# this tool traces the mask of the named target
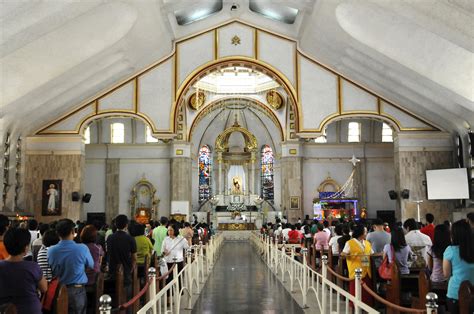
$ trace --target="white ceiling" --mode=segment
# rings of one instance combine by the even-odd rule
[[[70,110],[85,99],[134,73],[171,52],[174,40],[234,19],[238,19],[298,39],[302,50],[348,77],[451,131],[464,131],[474,123],[474,0],[357,0],[304,0],[272,1],[268,8],[281,6],[298,9],[298,14],[293,25],[267,18],[250,10],[248,0],[224,0],[223,10],[197,22],[179,26],[173,13],[189,6],[209,6],[209,0],[142,0],[102,1],[98,0],[76,1],[69,0],[39,1],[2,1],[0,11],[1,119],[0,123],[4,128],[28,134],[47,122]],[[259,0],[259,7],[263,9],[269,0]],[[232,12],[230,6],[235,3],[240,7]]]

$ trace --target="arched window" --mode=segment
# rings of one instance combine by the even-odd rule
[[[111,126],[111,143],[124,143],[124,135],[125,137],[124,128],[124,124],[122,123],[112,123]]]
[[[90,126],[86,128],[84,134],[84,143],[86,144],[90,144],[91,142]]]
[[[211,197],[211,178],[212,158],[212,154],[209,146],[206,145],[201,147],[199,151],[199,156],[198,160],[199,166],[199,202],[205,201]]]
[[[382,142],[393,142],[393,131],[389,125],[385,123],[383,123],[382,130]]]
[[[152,136],[152,132],[150,126],[147,125],[146,128],[146,143],[156,143],[158,142],[158,138],[157,140],[156,138]]]
[[[261,194],[263,199],[273,202],[274,198],[274,155],[272,150],[269,145],[263,145],[261,152]]]

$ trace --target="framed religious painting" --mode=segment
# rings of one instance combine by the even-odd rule
[[[42,189],[42,216],[58,216],[62,214],[62,180],[43,180]]]
[[[300,207],[300,197],[298,196],[291,196],[290,199],[290,209],[299,209]]]

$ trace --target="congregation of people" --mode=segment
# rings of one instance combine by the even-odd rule
[[[404,281],[404,291],[410,299],[418,286],[418,277],[410,277],[410,273],[426,272],[429,278],[444,304],[440,312],[459,313],[459,298],[458,294],[462,281],[468,281],[474,286],[474,212],[470,212],[466,218],[453,223],[446,221],[440,224],[435,224],[435,218],[431,213],[426,214],[424,225],[412,218],[390,225],[380,219],[351,221],[341,219],[334,221],[310,219],[307,215],[305,220],[298,219],[298,223],[294,224],[287,223],[285,219],[276,219],[275,223],[269,222],[261,228],[261,233],[269,236],[280,243],[299,244],[315,251],[315,265],[321,265],[321,256],[331,251],[333,267],[339,262],[339,257],[343,262],[344,274],[350,279],[349,288],[351,294],[355,295],[355,269],[362,268],[362,281],[369,287],[378,292],[386,282],[390,283],[390,277],[382,278],[382,270],[395,263]],[[363,290],[362,299],[365,304],[373,305],[374,299]],[[373,287],[374,275],[377,280],[377,287]]]
[[[214,232],[212,224],[198,223],[195,216],[193,224],[163,217],[158,221],[151,221],[145,225],[129,219],[124,215],[118,215],[109,226],[95,221],[89,223],[64,219],[50,223],[40,223],[33,219],[21,222],[11,221],[5,215],[0,215],[0,304],[13,304],[16,308],[17,313],[25,313],[29,314],[46,313],[51,310],[47,300],[51,300],[51,294],[60,285],[67,287],[68,313],[95,313],[96,309],[90,306],[89,288],[93,286],[99,273],[103,273],[107,283],[113,287],[117,266],[123,267],[123,276],[124,290],[128,299],[132,297],[132,273],[136,270],[139,278],[145,279],[145,260],[150,261],[153,255],[164,261],[165,267],[157,267],[164,271],[177,264],[179,270],[183,269],[185,261],[183,252],[194,244],[207,240]],[[168,281],[173,278],[170,274]]]

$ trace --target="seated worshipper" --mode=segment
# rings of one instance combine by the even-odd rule
[[[52,280],[53,276],[51,267],[49,263],[47,254],[49,247],[57,244],[60,240],[56,230],[49,230],[45,232],[42,238],[42,245],[38,253],[37,262],[41,269],[45,278],[49,282]]]
[[[414,219],[410,218],[404,222],[403,226],[407,233],[405,237],[407,243],[410,247],[413,253],[414,260],[410,268],[424,269],[426,266],[427,257],[427,253],[432,246],[432,242],[430,237],[422,233],[418,229],[418,225]]]
[[[314,241],[316,250],[320,251],[322,249],[327,250],[329,245],[329,241],[330,235],[328,232],[324,231],[324,226],[321,224],[319,224],[318,227],[318,231],[314,236]]]
[[[449,278],[447,297],[447,303],[448,311],[452,314],[459,313],[459,299],[458,294],[461,283],[466,280],[470,281],[471,284],[474,284],[474,240],[470,226],[465,220],[461,220],[454,223],[451,230],[452,238],[452,245],[448,246],[445,251],[443,257],[443,271],[445,278]]]
[[[384,247],[388,244],[390,244],[390,240],[391,238],[390,234],[385,231],[383,221],[380,219],[376,219],[373,224],[374,230],[375,231],[371,232],[367,235],[367,239],[371,244],[372,248],[375,253],[381,253],[384,249]]]
[[[173,265],[173,263],[177,262],[178,273],[183,269],[184,265],[184,259],[183,250],[190,247],[187,240],[179,235],[179,230],[176,225],[170,225],[168,228],[168,236],[164,240],[161,249],[162,249],[161,254],[163,255],[169,270]],[[167,283],[173,279],[172,273],[169,277],[168,275]]]
[[[346,242],[350,240],[351,238],[350,233],[350,229],[348,225],[346,224],[345,223],[342,227],[342,232],[343,234],[337,241],[339,248],[339,252],[343,251],[342,250],[345,246]]]
[[[127,233],[128,219],[126,215],[118,215],[115,220],[115,224],[117,228],[116,232],[109,236],[107,240],[107,251],[109,258],[109,274],[112,279],[115,279],[115,275],[117,267],[120,263],[123,266],[124,282],[125,289],[127,293],[127,298],[131,298],[132,273],[136,265],[137,253],[136,255],[137,249],[135,239]]]
[[[32,248],[33,260],[36,261],[37,261],[37,256],[39,251],[42,246],[42,238],[44,234],[48,229],[49,231],[49,225],[47,224],[40,224],[39,229],[39,237],[35,240],[32,243]]]
[[[8,217],[5,216],[0,214],[0,260],[2,260],[6,259],[9,255],[6,249],[4,244],[3,239],[5,233],[8,229],[10,224]]]
[[[291,225],[287,223],[285,223],[285,227],[283,228],[281,232],[282,240],[288,242],[289,237],[288,235],[291,230]]]
[[[87,246],[94,261],[94,267],[91,269],[87,269],[86,272],[88,279],[88,285],[92,285],[96,283],[95,282],[96,274],[100,272],[101,268],[102,260],[104,255],[104,251],[100,245],[96,243],[97,241],[97,235],[98,231],[94,225],[86,225],[82,230],[80,236],[80,241]]]
[[[451,235],[449,230],[447,226],[443,224],[439,224],[434,229],[434,238],[433,245],[428,253],[428,259],[427,264],[428,268],[431,272],[430,278],[432,282],[444,282],[448,279],[444,277],[442,263],[443,265],[443,256],[445,251],[447,247],[451,245]]]
[[[297,229],[296,231],[296,227],[295,225],[291,225],[291,229],[289,233],[288,234],[288,243],[294,244],[298,244],[301,243],[302,235]]]
[[[191,246],[192,244],[192,240],[194,233],[193,229],[192,228],[190,223],[189,222],[185,222],[184,224],[183,237],[187,240],[189,245]]]
[[[85,313],[87,306],[87,299],[85,286],[88,281],[85,269],[94,267],[94,261],[87,246],[83,244],[75,243],[73,240],[75,236],[75,225],[73,221],[69,219],[61,219],[56,226],[56,230],[60,238],[59,244],[49,247],[47,254],[48,261],[51,266],[53,276],[58,277],[60,283],[67,287],[68,295],[68,314]]]
[[[145,225],[141,224],[135,224],[133,228],[130,231],[130,235],[134,237],[136,245],[137,251],[137,255],[138,277],[142,278],[145,274],[145,257],[148,257],[148,261],[151,262],[150,257],[151,259],[151,254],[153,250],[153,246],[150,239],[145,236]]]
[[[408,261],[411,254],[411,248],[407,245],[403,229],[399,227],[394,227],[391,231],[391,239],[390,244],[386,244],[383,249],[383,257],[387,256],[390,263],[394,261],[393,251],[395,255],[395,260],[398,262],[400,274],[405,275],[411,273],[408,265]]]
[[[352,239],[346,242],[341,255],[346,256],[346,260],[350,281],[349,283],[350,293],[355,296],[355,271],[358,267],[362,269],[362,280],[368,287],[372,288],[371,278],[370,255],[373,253],[370,242],[366,241],[367,229],[362,225],[356,225],[353,230]],[[362,301],[370,306],[373,302],[372,297],[362,288]]]
[[[37,290],[39,289],[41,293],[45,293],[47,289],[47,282],[42,273],[40,268],[37,263],[30,261],[24,261],[23,257],[29,249],[31,241],[31,234],[27,229],[11,228],[4,235],[4,243],[9,256],[7,259],[0,261],[0,304],[13,303],[16,307],[17,313],[22,314],[42,314],[42,305]]]
[[[427,213],[425,217],[427,223],[424,227],[420,229],[420,232],[424,234],[429,236],[433,243],[434,239],[434,232],[435,226],[433,222],[434,222],[434,215],[430,213]]]
[[[343,227],[343,225],[341,224],[339,224],[335,226],[335,233],[336,235],[330,238],[328,245],[331,247],[333,255],[338,256],[339,254],[339,250],[338,239],[342,237],[343,233],[342,231]]]

